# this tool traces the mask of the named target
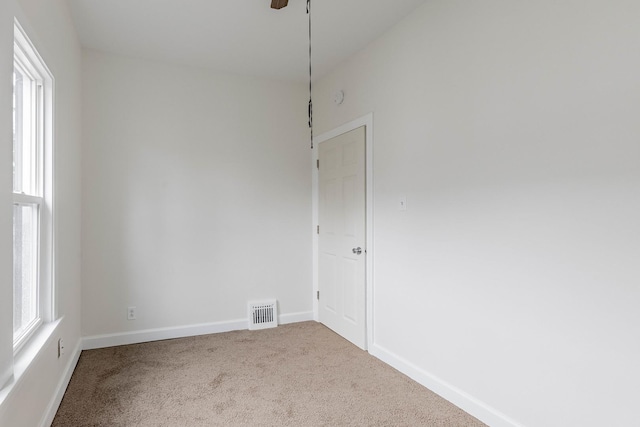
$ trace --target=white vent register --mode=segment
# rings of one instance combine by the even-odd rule
[[[249,302],[249,330],[257,330],[277,327],[277,300],[268,300],[270,301]]]

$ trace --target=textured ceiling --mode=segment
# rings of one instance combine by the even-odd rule
[[[280,10],[270,9],[270,0],[68,0],[82,45],[88,48],[129,56],[209,68],[222,72],[269,77],[287,80],[304,81],[308,78],[308,20],[305,0],[289,0],[289,6]],[[312,0],[313,58],[314,78],[321,76],[375,39],[426,0]]]

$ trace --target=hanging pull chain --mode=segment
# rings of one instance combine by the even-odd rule
[[[313,149],[313,120],[312,97],[312,47],[311,40],[312,42],[311,34],[312,36],[311,25],[311,0],[307,0],[307,12],[309,19],[309,93],[308,116],[308,122],[310,130],[311,145],[311,149]]]

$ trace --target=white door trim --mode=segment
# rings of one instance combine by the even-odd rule
[[[366,223],[366,258],[365,277],[366,287],[365,291],[366,305],[366,338],[365,349],[369,349],[373,343],[374,331],[373,313],[374,291],[373,281],[374,275],[374,241],[373,236],[374,218],[373,214],[374,208],[373,190],[374,186],[373,175],[373,112],[344,124],[334,129],[313,138],[314,146],[311,157],[312,163],[312,238],[313,246],[312,250],[313,294],[313,310],[314,320],[319,321],[319,308],[316,296],[318,289],[318,258],[319,250],[317,228],[319,215],[318,211],[319,203],[319,186],[318,171],[316,164],[318,157],[318,144],[365,125],[365,162]]]

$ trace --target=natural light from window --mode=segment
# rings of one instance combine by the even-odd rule
[[[16,23],[14,51],[13,92],[13,322],[14,346],[16,350],[22,345],[44,320],[49,320],[52,314],[51,303],[52,297],[51,256],[52,241],[51,232],[51,153],[51,132],[46,129],[49,125],[47,106],[53,104],[45,97],[53,92],[46,86],[52,84],[52,79],[46,67],[20,27]]]

